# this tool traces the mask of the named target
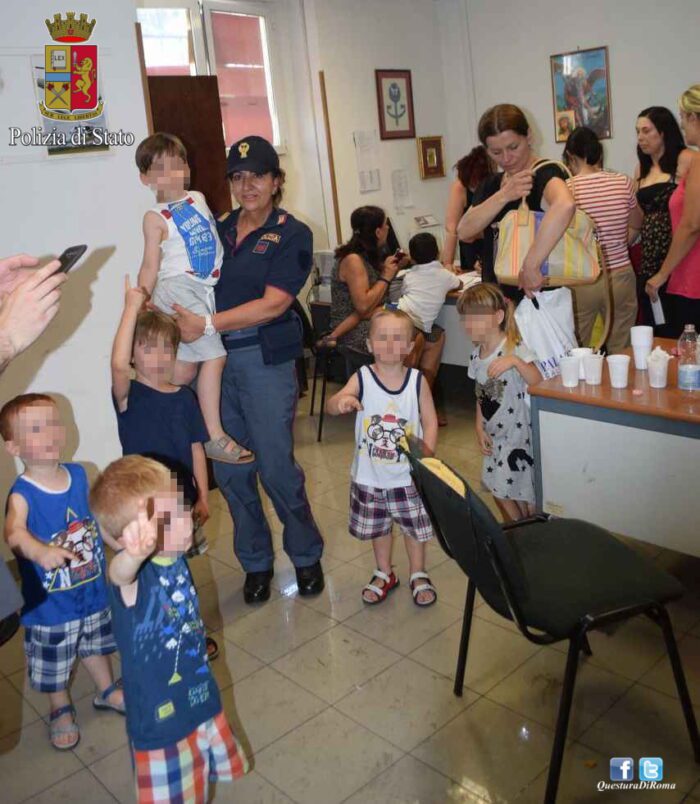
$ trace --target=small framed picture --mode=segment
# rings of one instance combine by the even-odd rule
[[[415,130],[411,75],[410,70],[388,69],[376,69],[375,74],[380,134],[381,140],[415,138]]]
[[[419,166],[421,179],[440,178],[446,175],[445,170],[443,144],[443,140],[442,136],[426,136],[417,139]]]
[[[610,138],[612,133],[610,80],[607,46],[553,55],[550,59],[552,84],[555,137],[556,142],[566,141],[573,128],[580,126],[586,126],[592,129],[600,139]]]

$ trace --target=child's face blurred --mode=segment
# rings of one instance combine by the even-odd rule
[[[186,552],[192,546],[192,537],[193,525],[190,507],[186,504],[182,493],[176,486],[166,491],[159,492],[153,496],[153,514],[156,519],[158,532],[158,549],[161,556],[176,557]]]
[[[388,364],[400,364],[410,352],[412,347],[413,330],[408,325],[406,321],[390,316],[386,316],[372,323],[369,337],[367,342],[369,350],[375,357],[376,362]]]
[[[500,330],[504,315],[502,311],[493,311],[483,308],[474,308],[466,312],[462,317],[462,321],[466,333],[473,343],[477,344],[481,343],[489,337]]]
[[[24,408],[18,413],[14,428],[13,439],[7,443],[8,452],[16,457],[20,457],[24,462],[39,463],[54,463],[58,461],[66,439],[66,430],[61,421],[58,409],[55,405],[48,403],[35,403]]]
[[[171,380],[174,369],[176,356],[171,344],[161,337],[156,340],[151,340],[143,342],[135,342],[133,350],[133,362],[137,372],[144,377],[154,382],[167,382]]]
[[[155,192],[171,194],[186,191],[189,185],[190,175],[189,166],[180,156],[164,153],[155,157],[147,173],[142,175],[144,183]]]

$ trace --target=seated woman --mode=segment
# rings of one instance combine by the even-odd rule
[[[636,323],[637,309],[636,276],[630,262],[628,247],[629,232],[639,231],[642,220],[642,212],[638,205],[631,179],[623,174],[603,169],[603,148],[595,132],[588,127],[577,127],[568,137],[564,152],[564,160],[574,176],[567,183],[579,208],[588,214],[595,224],[612,292],[612,319],[607,341],[608,352],[612,354],[620,352],[630,344],[629,330]],[[582,346],[589,346],[597,315],[605,316],[609,304],[606,278],[601,275],[595,283],[573,288],[577,336]]]
[[[369,319],[374,310],[384,302],[390,284],[399,269],[399,260],[395,255],[384,258],[383,253],[389,231],[388,221],[384,210],[375,206],[365,206],[354,210],[351,216],[352,236],[348,242],[338,247],[335,254],[336,261],[331,274],[331,325],[332,331],[326,340],[333,340],[344,347],[350,368],[354,371],[362,365],[372,361],[367,345],[369,330]]]
[[[503,172],[485,179],[477,189],[472,204],[460,221],[457,230],[460,240],[471,242],[484,235],[482,278],[485,282],[496,282],[494,267],[494,245],[498,225],[508,211],[516,210],[525,197],[530,210],[546,212],[531,247],[524,260],[520,274],[520,286],[529,296],[544,285],[541,266],[564,233],[575,211],[574,200],[565,182],[568,177],[565,171],[557,165],[547,165],[534,172],[532,168],[542,161],[532,150],[530,125],[521,109],[511,104],[499,104],[486,111],[479,121],[478,134],[490,157]],[[514,294],[512,288],[505,287],[504,294],[520,298],[520,294]]]
[[[384,211],[377,207],[363,207],[354,211],[351,218],[353,237],[336,251],[336,261],[331,278],[331,325],[333,329],[325,341],[338,343],[344,346],[349,368],[356,370],[359,366],[372,360],[367,344],[369,318],[374,310],[386,301],[386,291],[397,270],[406,261],[395,256],[384,259],[381,272],[373,267],[381,259],[372,255],[386,244],[388,225]],[[414,322],[416,326],[414,346],[405,363],[408,367],[420,367],[432,390],[435,385],[445,341],[444,331],[434,323],[437,295],[441,307],[447,291],[459,287],[459,280],[437,262],[438,246],[433,236],[424,233],[411,239],[411,256],[417,265],[410,273],[408,284],[414,286],[414,307],[420,311]],[[447,423],[444,411],[438,411],[438,421],[442,427]],[[349,250],[363,246],[365,250],[362,254]],[[403,295],[397,306],[402,306]],[[375,226],[381,217],[381,226]]]

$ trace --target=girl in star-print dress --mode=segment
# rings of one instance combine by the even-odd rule
[[[527,388],[543,378],[534,363],[535,356],[521,341],[511,304],[496,285],[483,283],[465,290],[458,302],[458,310],[463,319],[465,329],[474,344],[468,370],[469,377],[475,380],[477,400],[476,423],[477,436],[484,459],[482,469],[482,484],[492,493],[505,521],[515,521],[533,514],[535,501],[532,441],[529,406],[527,400]]]

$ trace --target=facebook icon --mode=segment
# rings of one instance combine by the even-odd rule
[[[634,775],[634,762],[633,758],[627,757],[614,757],[610,759],[610,780],[617,782],[621,781],[628,782],[633,781]]]
[[[639,759],[638,767],[639,777],[640,781],[648,781],[659,782],[663,780],[663,759],[659,757],[643,757]]]

